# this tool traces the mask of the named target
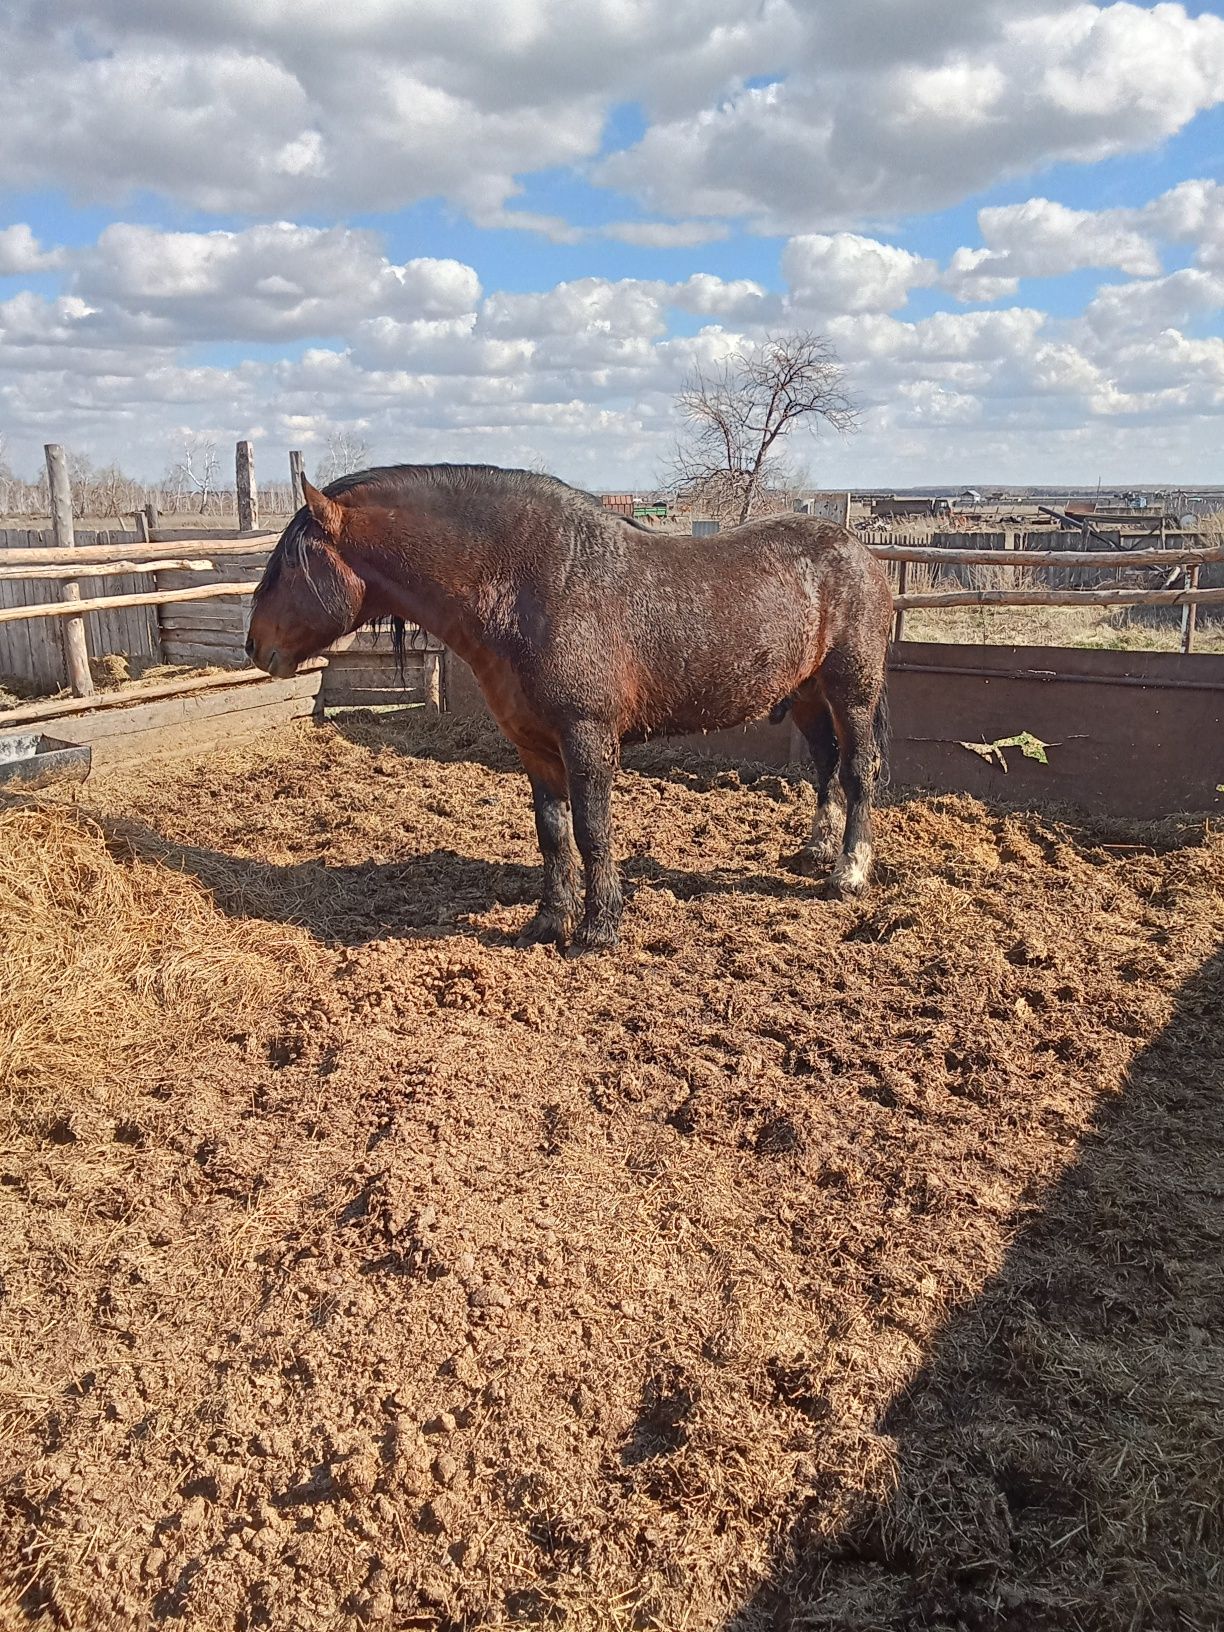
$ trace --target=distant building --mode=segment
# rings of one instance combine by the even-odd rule
[[[911,517],[928,517],[936,514],[936,500],[924,497],[891,495],[875,498],[872,503],[873,514],[878,517],[891,519]]]

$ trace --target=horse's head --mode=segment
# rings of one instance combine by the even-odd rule
[[[257,667],[278,678],[290,678],[302,662],[318,654],[364,621],[365,583],[344,560],[345,507],[304,480],[305,503],[286,528],[269,559],[262,579],[254,595],[245,651]]]

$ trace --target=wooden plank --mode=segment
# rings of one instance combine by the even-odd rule
[[[258,670],[249,669],[234,673],[168,681],[120,692],[100,694],[85,700],[73,698],[39,702],[35,700],[0,713],[0,729],[51,719],[91,715],[95,712],[117,708],[141,706],[145,703],[198,692],[232,688],[240,686],[258,686],[269,678]],[[326,659],[316,658],[303,664],[296,679],[326,669]]]
[[[99,597],[68,605],[62,603],[8,610],[0,615],[0,621],[16,621],[24,617],[34,618],[49,617],[75,617],[84,612],[99,611],[115,605],[132,606],[153,605],[251,593],[257,585],[250,581],[231,585],[208,585],[170,591],[159,590],[136,596],[112,597]]]
[[[245,653],[237,648],[221,648],[198,645],[189,641],[167,641],[164,646],[165,661],[174,664],[198,667],[241,667],[247,664]]]
[[[978,550],[958,547],[934,548],[900,544],[870,545],[866,548],[879,560],[938,565],[997,565],[1019,568],[1057,567],[1097,568],[1128,568],[1142,566],[1204,565],[1224,560],[1224,547],[1147,550],[1113,550],[1101,552],[1081,552],[1030,550]]]
[[[136,731],[107,737],[92,746],[92,772],[98,776],[125,766],[212,752],[246,743],[266,732],[312,716],[317,708],[315,697],[299,696],[280,703],[265,703],[236,714],[147,727]]]
[[[163,631],[163,640],[167,642],[187,642],[199,645],[212,646],[241,653],[245,648],[245,638],[242,624],[231,627],[220,628],[181,626]]]
[[[259,685],[246,689],[225,688],[182,695],[155,702],[136,703],[126,708],[93,711],[78,718],[62,720],[59,729],[65,741],[94,742],[135,731],[183,724],[207,718],[219,718],[295,699],[317,697],[322,675],[312,671],[283,681],[261,675]]]
[[[0,556],[0,580],[24,580],[29,581],[104,578],[108,576],[137,573],[148,574],[175,569],[196,573],[213,569],[213,561],[204,558],[186,559],[180,557],[140,562],[122,557],[108,562],[86,562],[81,564],[41,566],[12,567]]]
[[[404,669],[402,682],[395,669],[349,669],[331,664],[330,669],[331,683],[337,687],[343,685],[360,688],[369,685],[391,692],[399,687],[404,690],[414,687],[423,691],[427,681],[423,669]]]
[[[338,669],[365,668],[388,673],[397,672],[399,665],[395,655],[388,650],[378,650],[349,648],[341,650],[329,649],[329,654]],[[407,651],[403,655],[403,668],[408,669],[423,669],[428,653]]]
[[[1181,606],[1224,603],[1224,588],[1201,590],[1128,590],[1116,589],[1060,591],[1037,589],[925,592],[893,597],[895,611],[919,607],[986,606]]]
[[[267,556],[277,541],[279,535],[272,533],[258,534],[241,539],[221,537],[202,537],[194,534],[155,541],[148,544],[125,544],[120,552],[115,546],[80,547],[72,554],[57,546],[38,546],[5,550],[3,561],[5,566],[70,564],[79,557],[81,561],[110,562],[120,553],[126,561],[140,562],[168,554],[167,544],[174,544],[175,552],[186,555],[207,554],[210,558],[218,556]]]
[[[211,630],[218,635],[241,635],[244,641],[246,637],[246,619],[240,615],[236,617],[221,617],[213,612],[197,612],[196,607],[178,612],[169,606],[162,620],[162,635],[180,635],[186,630]]]
[[[43,678],[37,673],[30,640],[30,624],[23,622],[0,628],[0,674],[31,682]],[[22,603],[23,592],[19,584],[0,581],[0,609]]]
[[[326,708],[398,707],[427,706],[427,699],[422,692],[407,692],[396,690],[364,689],[346,690],[338,694],[323,692],[323,703]]]

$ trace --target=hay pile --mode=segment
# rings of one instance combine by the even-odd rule
[[[164,1071],[168,1048],[189,1048],[198,1037],[225,1028],[230,1020],[283,994],[291,978],[283,960],[300,949],[300,938],[258,922],[228,922],[194,880],[168,878],[160,867],[118,864],[99,825],[67,808],[19,804],[0,805],[0,1070],[18,1128],[63,1109],[65,1134],[74,1115],[121,1110],[126,1097],[147,1089],[149,1076]]]
[[[169,900],[126,986],[162,946],[219,949],[238,971],[218,1006],[197,993],[188,1047],[155,1027],[110,1080],[106,1184],[79,1176],[84,1147],[30,1123],[5,1154],[4,1192],[27,1241],[1,1268],[18,1292],[0,1316],[9,1387],[4,1578],[26,1608],[89,1626],[465,1628],[516,1625],[762,1632],[769,1628],[1206,1628],[1219,1624],[1224,1333],[1219,1303],[1224,845],[1199,822],[1108,834],[989,810],[968,799],[905,799],[881,814],[882,882],[862,904],[831,902],[784,866],[810,815],[804,786],[641,757],[617,793],[620,842],[635,889],[617,957],[578,964],[510,945],[539,881],[529,808],[500,748],[436,727],[364,721],[339,730],[294,729],[231,758],[88,790],[122,863],[85,827],[82,842],[133,891],[125,923]],[[62,990],[59,951],[30,990]],[[86,887],[55,899],[85,915],[93,887]],[[63,1087],[62,1115],[89,1098]]]

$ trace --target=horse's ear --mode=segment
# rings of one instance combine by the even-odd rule
[[[342,506],[315,487],[303,476],[302,487],[306,507],[315,521],[327,537],[333,539],[338,538],[342,528],[343,518]]]

